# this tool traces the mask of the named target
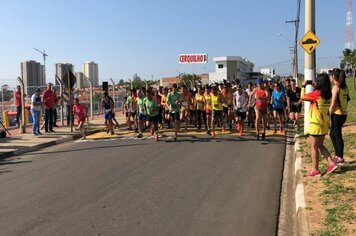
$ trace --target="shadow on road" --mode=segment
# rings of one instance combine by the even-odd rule
[[[139,143],[141,144],[136,144],[118,145],[114,145],[97,147],[85,148],[76,149],[64,150],[48,152],[44,151],[40,152],[34,152],[23,154],[21,155],[23,156],[40,155],[56,154],[61,153],[68,153],[84,151],[93,150],[103,149],[112,148],[120,148],[125,147],[136,146],[141,145],[139,146],[146,145],[148,144],[143,144]]]

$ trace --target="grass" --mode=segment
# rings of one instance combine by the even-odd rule
[[[348,159],[348,163],[337,170],[333,174],[321,177],[317,182],[322,183],[322,187],[319,193],[319,197],[312,201],[318,201],[321,203],[322,209],[316,209],[317,207],[311,202],[307,207],[308,211],[312,211],[321,212],[319,213],[325,216],[320,220],[319,229],[311,229],[311,235],[320,236],[331,236],[352,235],[356,235],[356,230],[355,226],[356,220],[355,202],[356,190],[355,188],[356,184],[356,132],[351,132],[347,133],[343,133],[343,135],[345,146],[345,155]],[[301,130],[300,135],[300,146],[298,151],[302,152],[304,169],[301,171],[304,175],[311,167],[310,146],[306,137],[303,137],[303,133]],[[351,100],[348,109],[348,114],[347,125],[350,125],[356,122],[356,92],[349,80],[348,84],[350,91]],[[333,156],[334,154],[334,149],[330,138],[327,136],[324,144]],[[326,161],[322,160],[322,155],[320,158],[320,168],[322,172],[326,172],[327,166]],[[310,178],[305,180],[310,182]]]
[[[347,79],[347,83],[349,90],[349,94],[351,99],[348,105],[348,114],[347,123],[351,123],[356,122],[356,90],[354,87],[353,82],[353,78],[349,78]]]

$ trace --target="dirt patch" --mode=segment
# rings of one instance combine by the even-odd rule
[[[355,159],[356,153],[355,139],[353,135],[356,134],[356,123],[343,127],[343,132],[345,144],[345,157],[346,165],[338,169],[335,173],[317,178],[303,177],[303,181],[305,188],[305,196],[307,207],[310,229],[312,235],[356,235],[356,213],[355,209],[356,203],[355,191],[356,181],[356,163]],[[301,139],[302,161],[302,171],[304,175],[312,168],[310,152],[310,147],[308,139]],[[325,160],[320,159],[319,165],[322,173],[325,172],[327,166]],[[327,147],[332,154],[334,153],[330,140],[327,138],[325,142]]]

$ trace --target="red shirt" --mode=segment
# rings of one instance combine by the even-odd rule
[[[43,94],[43,98],[44,104],[46,108],[52,108],[54,107],[55,97],[54,92],[51,90],[47,90],[49,89],[45,90]]]
[[[16,107],[20,107],[21,105],[21,91],[15,91],[15,103]]]
[[[85,106],[82,104],[77,104],[79,105],[74,105],[73,107],[73,111],[75,115],[76,113],[77,119],[78,121],[83,120],[85,120],[85,111],[84,113]]]
[[[261,109],[267,109],[268,105],[268,101],[263,101],[260,99],[265,99],[267,98],[267,94],[265,90],[263,89],[258,88],[256,92],[256,108]]]

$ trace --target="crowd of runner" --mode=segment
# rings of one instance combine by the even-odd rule
[[[143,137],[143,132],[147,131],[155,135],[155,140],[159,141],[159,128],[165,127],[169,129],[174,129],[174,140],[177,140],[177,136],[182,124],[183,131],[187,132],[189,127],[194,127],[199,131],[204,131],[213,138],[216,136],[216,130],[221,128],[221,131],[236,129],[240,136],[243,136],[245,131],[245,123],[250,127],[256,129],[256,140],[265,139],[267,129],[273,128],[274,133],[280,132],[284,133],[284,126],[289,122],[294,122],[296,129],[299,129],[299,115],[301,111],[301,90],[297,85],[295,79],[288,79],[281,81],[276,81],[272,79],[257,79],[255,84],[249,82],[246,87],[237,80],[233,82],[216,83],[211,85],[199,86],[189,89],[184,84],[179,88],[177,84],[173,84],[171,88],[165,88],[161,87],[157,90],[147,89],[143,88],[131,90],[129,95],[125,99],[124,107],[123,111],[126,115],[126,120],[129,130],[133,130],[138,133],[136,137]]]

